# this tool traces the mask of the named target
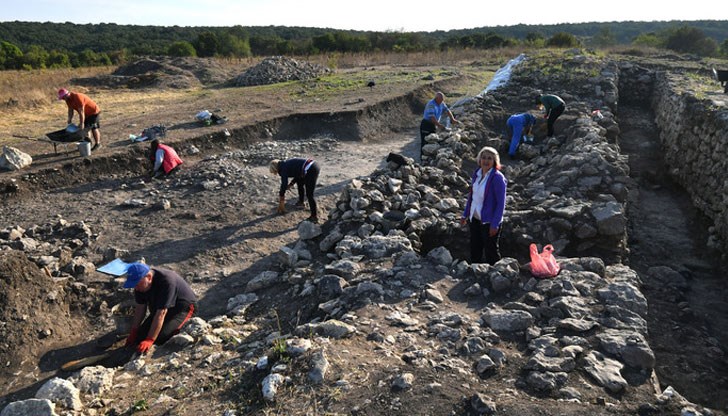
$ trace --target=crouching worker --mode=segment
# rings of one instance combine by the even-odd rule
[[[509,117],[507,121],[507,131],[510,136],[511,134],[511,139],[508,153],[511,159],[515,158],[518,149],[523,139],[531,134],[532,129],[536,121],[535,116],[529,113],[522,113],[518,114],[515,114]]]
[[[161,143],[156,139],[151,142],[151,147],[150,158],[153,164],[153,167],[151,175],[154,178],[158,178],[164,175],[168,175],[179,167],[183,162],[179,157],[176,151],[170,146]]]
[[[138,353],[146,353],[153,344],[160,345],[179,332],[182,327],[192,316],[195,310],[196,296],[186,281],[177,273],[171,270],[159,268],[151,268],[147,265],[142,263],[132,263],[127,270],[127,278],[123,288],[134,288],[134,294],[136,305],[130,333],[126,341],[126,346],[135,348]]]
[[[279,202],[277,212],[280,214],[285,213],[285,192],[292,187],[294,183],[298,185],[298,198],[297,207],[304,207],[304,196],[306,196],[308,201],[311,214],[308,220],[315,223],[318,223],[317,206],[314,196],[314,192],[319,174],[320,170],[318,165],[313,159],[295,158],[283,161],[276,159],[270,162],[269,169],[272,174],[278,174],[281,178],[281,184],[279,194]],[[288,180],[289,178],[293,178],[289,184]]]

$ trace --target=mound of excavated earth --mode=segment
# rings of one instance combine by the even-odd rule
[[[220,84],[225,82],[235,75],[235,71],[224,67],[217,61],[211,58],[203,58],[181,57],[177,58],[163,57],[146,57],[119,67],[112,75],[105,75],[91,78],[75,79],[74,82],[83,85],[90,85],[114,88],[169,88],[182,89]]]
[[[235,78],[234,85],[239,86],[245,86],[264,85],[288,81],[312,79],[331,71],[327,68],[307,62],[281,56],[265,58],[261,63],[249,69]]]
[[[20,363],[29,360],[33,360],[48,347],[49,339],[56,343],[69,339],[72,332],[83,328],[83,324],[72,317],[70,308],[71,298],[77,298],[79,294],[74,292],[81,289],[71,284],[59,285],[35,263],[31,262],[22,251],[9,250],[0,252],[0,363],[0,377],[7,379],[12,378]],[[31,238],[23,237],[15,241],[15,245],[24,245],[37,244]]]

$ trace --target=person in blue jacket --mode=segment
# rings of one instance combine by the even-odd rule
[[[307,197],[311,214],[308,220],[315,223],[318,223],[317,206],[314,196],[314,192],[320,171],[319,167],[315,160],[311,159],[297,158],[293,158],[284,161],[275,159],[270,162],[269,169],[272,174],[278,174],[281,178],[281,184],[279,192],[279,202],[277,212],[280,214],[285,213],[285,192],[297,183],[298,191],[298,198],[297,207],[304,207],[304,196]],[[290,184],[288,179],[291,178]]]
[[[420,155],[425,144],[425,137],[430,134],[436,132],[438,127],[445,128],[440,122],[442,115],[445,114],[449,117],[452,123],[457,123],[457,121],[445,103],[444,104],[445,97],[442,92],[437,92],[434,98],[427,103],[424,110],[423,117],[420,126],[420,140],[421,138]]]
[[[511,140],[508,153],[511,158],[515,158],[518,148],[520,145],[523,137],[531,134],[531,131],[536,122],[536,117],[529,113],[518,113],[520,114],[515,114],[509,117],[507,121],[507,128],[508,132],[511,136]]]
[[[500,171],[501,166],[498,152],[495,148],[486,146],[479,151],[477,158],[478,167],[473,174],[471,180],[471,185],[465,209],[461,219],[461,226],[469,222],[470,237],[471,263],[482,263],[483,259],[491,265],[497,262],[501,257],[499,249],[499,239],[501,234],[505,207],[507,180]]]

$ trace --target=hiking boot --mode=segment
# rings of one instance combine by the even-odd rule
[[[307,221],[311,222],[315,224],[317,224],[319,221],[318,217],[314,216],[309,216],[311,217],[307,218]]]
[[[101,148],[103,146],[99,143],[97,143],[90,149],[93,151],[95,151]]]
[[[303,201],[300,201],[296,202],[294,206],[297,208],[303,208],[305,207],[305,203]]]

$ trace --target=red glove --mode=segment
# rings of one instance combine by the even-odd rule
[[[127,338],[125,344],[125,346],[129,346],[133,345],[136,339],[138,331],[138,328],[131,328],[130,333]]]
[[[136,347],[138,352],[143,354],[147,352],[151,348],[154,343],[153,339],[148,338],[144,340]]]

